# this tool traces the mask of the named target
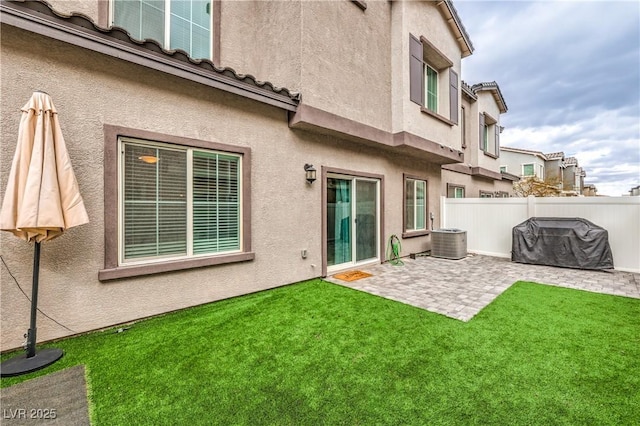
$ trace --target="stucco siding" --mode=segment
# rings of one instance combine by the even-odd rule
[[[302,1],[301,24],[302,44],[301,49],[303,103],[376,128],[387,131],[391,131],[391,62],[390,5],[386,2],[369,2],[365,13],[350,1]]]
[[[396,65],[394,69],[394,78],[398,78],[397,72],[402,80],[402,101],[394,101],[394,107],[401,103],[402,116],[400,120],[394,122],[405,130],[441,144],[457,149],[461,149],[459,125],[450,125],[435,118],[421,111],[420,106],[410,100],[409,91],[410,85],[409,38],[410,33],[417,37],[423,36],[453,63],[452,69],[461,77],[461,50],[451,31],[434,2],[409,2],[393,2],[394,14],[394,32],[401,37],[401,49],[397,50],[398,42],[394,43],[393,60]],[[446,87],[439,89],[439,108],[438,113],[449,119],[448,82],[448,77]],[[458,93],[458,105],[460,105],[460,93]],[[397,84],[394,90],[401,85]]]
[[[293,91],[301,91],[301,18],[302,4],[296,0],[280,0],[276,1],[225,1],[220,3],[220,65],[230,67],[243,74],[252,74],[259,80],[267,80],[280,87],[286,87]]]
[[[506,192],[511,195],[513,194],[513,186],[511,181],[505,180],[499,180],[485,179],[476,177],[462,173],[459,173],[448,170],[442,170],[442,182],[440,190],[442,195],[447,196],[447,192],[448,184],[451,184],[465,187],[465,198],[478,198],[480,195],[480,191],[484,191],[492,193],[501,192]]]
[[[439,166],[398,155],[384,155],[377,149],[326,136],[290,129],[283,110],[57,41],[3,25],[1,34],[2,62],[1,75],[2,151],[0,185],[5,189],[16,140],[21,109],[34,90],[43,90],[50,94],[58,110],[62,129],[91,223],[70,230],[61,237],[42,245],[39,308],[73,331],[66,330],[42,316],[38,317],[38,340],[47,340],[77,332],[82,332],[186,307],[287,284],[321,275],[322,254],[321,182],[308,185],[304,178],[304,163],[332,167],[383,175],[385,188],[383,242],[391,235],[402,233],[402,202],[403,172],[426,177],[429,182],[429,210],[434,212],[438,226],[440,174]],[[138,129],[243,147],[251,149],[251,216],[252,249],[256,258],[251,261],[103,282],[98,281],[98,273],[104,266],[104,124]],[[29,304],[3,266],[2,273],[1,350],[18,347],[28,326]],[[2,231],[2,256],[21,286],[28,292],[31,286],[32,246]],[[403,240],[403,254],[428,249],[429,236]],[[309,252],[305,260],[299,252],[304,248]]]

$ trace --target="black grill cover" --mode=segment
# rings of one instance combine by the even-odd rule
[[[614,269],[613,258],[608,241],[608,231],[582,218],[548,218],[534,217],[514,227],[512,233],[512,261],[521,263],[545,265],[584,269]]]

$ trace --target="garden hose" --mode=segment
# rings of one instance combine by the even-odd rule
[[[401,243],[398,237],[394,234],[389,238],[386,255],[387,259],[392,265],[397,266],[401,266],[405,263],[400,259],[401,247]]]

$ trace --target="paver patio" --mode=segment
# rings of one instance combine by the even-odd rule
[[[373,276],[350,282],[343,281],[332,276],[325,278],[331,282],[408,304],[463,321],[468,321],[516,281],[528,281],[600,293],[636,298],[640,298],[640,274],[617,271],[602,271],[582,270],[536,265],[521,264],[512,262],[508,259],[478,255],[470,255],[458,261],[419,255],[416,259],[403,258],[404,266],[395,266],[387,263],[359,269],[369,273]]]

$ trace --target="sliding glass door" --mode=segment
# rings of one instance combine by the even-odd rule
[[[328,269],[338,269],[359,263],[379,259],[379,180],[336,175],[329,175],[327,179],[327,263]]]

